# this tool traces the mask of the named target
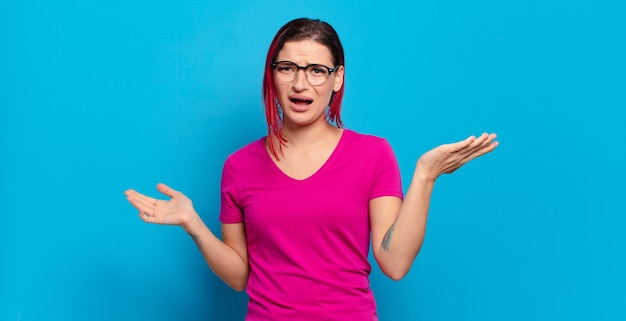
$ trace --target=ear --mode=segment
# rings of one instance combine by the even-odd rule
[[[342,64],[334,73],[335,80],[334,83],[333,91],[336,92],[337,92],[342,88],[344,79],[344,67]]]

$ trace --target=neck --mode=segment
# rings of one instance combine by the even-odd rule
[[[321,143],[323,144],[330,140],[336,139],[344,130],[336,127],[325,121],[312,125],[299,127],[289,126],[283,127],[283,134],[287,140],[286,147],[289,148],[295,148],[313,146]]]

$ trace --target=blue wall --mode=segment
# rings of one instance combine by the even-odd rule
[[[188,194],[212,230],[219,232],[219,178],[225,156],[266,132],[259,89],[266,50],[276,30],[294,17],[318,17],[336,26],[347,52],[344,120],[351,129],[388,138],[396,152],[406,183],[419,155],[431,147],[485,131],[498,133],[501,144],[497,151],[438,181],[434,192],[426,243],[410,274],[400,282],[390,281],[375,266],[371,281],[383,320],[626,320],[626,226],[624,149],[626,136],[626,6],[624,1],[441,1],[415,2],[311,1],[301,4],[273,1],[247,1],[243,4],[226,1],[32,1],[5,2],[0,15],[0,320],[241,320],[246,310],[246,294],[231,291],[208,270],[190,238],[179,228],[143,224],[121,193],[131,187],[157,196],[154,185],[162,181]]]

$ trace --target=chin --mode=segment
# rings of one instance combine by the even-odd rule
[[[317,123],[326,122],[326,119],[325,114],[313,116],[311,115],[305,115],[301,114],[299,115],[295,115],[295,117],[285,117],[284,122],[285,125],[291,125],[299,127],[303,127],[312,125]]]

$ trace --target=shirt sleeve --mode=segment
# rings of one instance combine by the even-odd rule
[[[395,196],[403,199],[401,176],[397,160],[391,147],[387,140],[382,139],[380,146],[377,150],[374,171],[374,178],[372,188],[370,194],[370,200],[378,197],[387,196]]]
[[[235,180],[235,174],[229,159],[227,159],[223,167],[221,183],[221,205],[220,216],[219,218],[222,223],[230,224],[243,222],[243,212],[241,208],[238,204],[235,191],[236,191]]]

